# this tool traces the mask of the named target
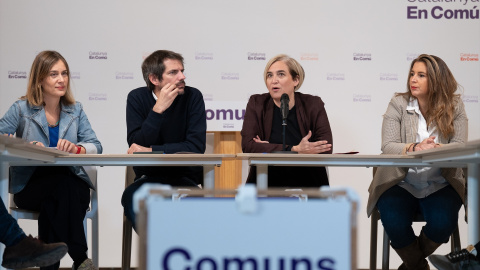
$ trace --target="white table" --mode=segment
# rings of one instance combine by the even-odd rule
[[[442,165],[437,165],[424,162],[421,157],[412,156],[390,155],[361,155],[339,154],[277,154],[255,153],[243,153],[237,154],[237,158],[248,160],[250,165],[257,167],[257,185],[258,189],[267,189],[268,185],[268,166],[329,166],[352,167],[379,167],[383,166],[406,167],[418,167],[435,166],[439,167]],[[452,162],[449,166],[458,167],[465,167],[464,163],[460,162]]]
[[[258,189],[268,189],[268,166],[333,166],[356,167],[378,167],[382,166],[405,167],[468,167],[468,242],[475,244],[480,240],[480,221],[479,214],[480,204],[479,200],[480,158],[480,140],[476,140],[465,144],[455,145],[450,145],[435,149],[416,152],[405,156],[397,155],[358,155],[336,154],[275,154],[247,153],[237,154],[237,158],[248,160],[250,165],[257,167],[257,185]]]
[[[204,189],[214,189],[214,168],[221,165],[223,159],[230,158],[235,158],[235,155],[219,154],[105,154],[71,155],[62,151],[33,145],[27,143],[20,139],[5,137],[0,136],[0,176],[2,176],[0,186],[0,194],[5,201],[8,196],[8,166],[103,166],[203,166],[204,170]]]
[[[10,137],[0,135],[0,162],[27,161],[36,161],[53,162],[55,157],[64,156],[68,156],[68,153],[49,148],[47,148],[30,144],[21,139]]]

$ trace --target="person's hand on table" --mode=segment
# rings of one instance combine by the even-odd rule
[[[32,141],[29,143],[37,146],[45,147],[46,146],[42,143],[37,141]]]
[[[135,152],[152,152],[152,148],[144,147],[135,143],[133,143],[130,147],[127,152],[129,154],[133,154]]]
[[[291,151],[293,151],[297,152],[301,154],[317,154],[329,151],[331,150],[331,144],[328,144],[328,141],[322,140],[323,141],[310,142],[308,141],[312,134],[311,130],[309,132],[301,141],[298,145],[292,147]]]
[[[83,152],[83,153],[86,151],[84,151],[82,146],[78,146],[75,144],[65,139],[59,139],[56,148],[61,151],[63,151],[74,154],[79,154]]]
[[[437,147],[436,145],[437,145],[434,140],[435,140],[435,136],[430,136],[430,137],[417,144],[414,151],[418,151],[430,149]]]

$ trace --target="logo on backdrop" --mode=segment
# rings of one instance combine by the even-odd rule
[[[224,80],[239,80],[239,73],[232,73],[222,72],[221,75],[221,79]]]
[[[420,8],[417,6],[407,6],[407,19],[436,19],[459,20],[480,19],[480,13],[477,5],[480,1],[480,0],[447,0],[444,2],[449,2],[452,4],[449,6],[440,6],[436,3],[434,3],[435,6],[425,9]],[[419,2],[427,2],[427,0],[406,0],[410,3]],[[435,1],[428,0],[428,2],[442,2],[444,1],[433,0]],[[458,6],[452,6],[456,4]]]
[[[353,94],[353,102],[371,102],[371,95],[363,94]]]
[[[246,103],[237,101],[211,101],[205,100],[205,110],[207,122],[207,131],[237,131],[241,130],[245,113]]]
[[[70,78],[73,79],[81,79],[81,75],[80,72],[71,72],[70,74]]]
[[[94,60],[107,60],[107,52],[93,51],[89,51],[89,59]]]
[[[398,81],[398,74],[394,73],[380,73],[380,81]]]
[[[407,53],[406,60],[410,62],[417,58],[420,54],[416,53]]]
[[[479,103],[479,96],[475,95],[464,95],[462,98],[464,103]]]
[[[344,81],[345,79],[345,74],[343,73],[327,73],[327,80],[340,81]]]
[[[371,53],[353,53],[353,60],[356,61],[371,61],[372,59],[372,57]]]
[[[477,61],[478,63],[479,59],[479,54],[469,53],[461,53],[460,56],[460,61]]]
[[[248,52],[247,55],[247,59],[250,60],[266,60],[266,54],[264,53],[258,53]]]
[[[214,57],[213,53],[207,52],[195,52],[195,60],[213,60],[214,58]]]
[[[202,95],[204,96],[203,97],[204,101],[213,101],[213,94],[210,94],[206,93]]]
[[[133,72],[116,72],[115,74],[115,78],[118,80],[133,80],[134,78]]]
[[[210,109],[206,109],[206,119],[209,120],[243,120],[244,118],[245,113],[245,109],[233,109],[235,110],[229,109],[215,109],[217,110]]]
[[[103,93],[89,93],[89,95],[88,100],[91,101],[106,101],[107,99],[107,94]]]
[[[8,79],[27,79],[27,73],[24,71],[8,71]]]
[[[318,53],[301,53],[300,56],[300,60],[313,61],[317,61],[319,60],[319,56]]]

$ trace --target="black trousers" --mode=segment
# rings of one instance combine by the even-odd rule
[[[18,207],[39,212],[38,228],[39,238],[46,243],[63,242],[67,244],[70,257],[75,261],[86,257],[86,253],[88,249],[84,231],[83,221],[90,202],[90,193],[89,186],[82,180],[75,175],[66,167],[38,167],[25,188],[14,196],[14,200]],[[49,267],[41,269],[58,269],[60,264],[59,262]]]

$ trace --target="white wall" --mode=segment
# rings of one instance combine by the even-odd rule
[[[105,153],[125,153],[127,149],[125,119],[125,103],[127,92],[143,84],[140,67],[144,57],[157,49],[170,49],[184,54],[187,74],[187,84],[199,88],[207,101],[218,107],[231,102],[246,102],[250,94],[266,92],[262,77],[264,67],[268,59],[279,53],[286,53],[299,60],[306,70],[306,79],[300,91],[321,96],[325,103],[334,135],[334,152],[358,151],[365,154],[378,154],[380,150],[380,133],[382,116],[393,93],[404,91],[410,61],[420,53],[436,54],[445,60],[462,86],[467,113],[470,119],[469,139],[480,139],[480,127],[479,123],[480,69],[478,58],[480,48],[479,0],[459,0],[451,2],[418,2],[414,0],[382,1],[330,1],[314,0],[292,1],[242,1],[214,0],[192,1],[149,0],[133,1],[65,1],[1,0],[0,5],[0,114],[2,115],[15,100],[25,93],[27,80],[14,75],[27,75],[36,53],[47,49],[58,50],[67,60],[71,68],[75,97],[83,103],[98,138],[102,141]],[[101,167],[99,171],[100,239],[100,267],[120,267],[122,215],[120,200],[124,187],[124,167]],[[362,200],[359,222],[358,247],[359,268],[368,268],[369,222],[365,213],[367,190],[371,177],[371,168],[330,168],[331,186],[350,186],[358,192]],[[438,15],[439,7],[445,10],[463,9],[474,12],[476,19],[436,19],[431,16],[432,9]],[[428,11],[428,19],[407,19],[408,6]],[[461,221],[462,244],[466,243],[466,225]],[[240,125],[228,125],[224,130],[240,130]],[[89,59],[97,53],[108,59]],[[392,269],[400,261],[393,255]],[[256,56],[266,60],[249,60],[248,56]],[[353,60],[361,55],[372,60]],[[462,57],[472,57],[475,61],[462,61]],[[445,245],[439,252],[446,253],[448,249]],[[66,267],[71,264],[67,260],[61,264]]]

